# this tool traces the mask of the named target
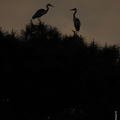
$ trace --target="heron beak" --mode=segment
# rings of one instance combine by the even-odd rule
[[[54,7],[52,4],[51,7]]]
[[[70,9],[70,11],[73,11],[73,9]]]

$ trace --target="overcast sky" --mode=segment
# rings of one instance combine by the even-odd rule
[[[72,29],[74,30],[73,19],[73,12],[68,9],[77,8],[77,11],[78,9],[76,16],[80,19],[81,23],[81,28],[79,34],[85,37],[87,43],[88,41],[88,43],[93,40],[94,37],[95,41],[101,45],[104,45],[106,41],[109,45],[118,44],[120,45],[120,1],[118,0],[9,0],[11,1],[5,0],[0,0],[0,16],[1,14],[0,21],[0,27],[1,27],[5,30],[11,31],[13,29],[18,31],[18,32],[22,29],[24,29],[26,24],[28,24],[32,16],[37,10],[41,8],[45,8],[46,10],[46,3],[50,3],[56,7],[53,8],[51,7],[47,14],[42,17],[41,20],[47,24],[54,26],[52,27],[57,27],[60,32],[64,34],[62,35],[68,34],[66,35],[71,35],[73,34]],[[36,23],[38,22],[36,19],[32,22]]]

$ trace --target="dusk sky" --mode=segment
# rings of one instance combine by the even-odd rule
[[[0,5],[0,13],[1,17],[0,22],[0,26],[3,30],[7,31],[11,31],[13,29],[19,33],[20,30],[25,28],[25,25],[28,24],[31,18],[36,11],[41,8],[45,8],[46,10],[46,4],[49,3],[55,6],[54,8],[50,6],[50,9],[47,14],[41,17],[41,20],[47,24],[58,28],[58,29],[63,35],[68,34],[66,35],[71,35],[73,34],[72,30],[74,30],[73,19],[73,11],[69,11],[69,9],[76,8],[77,8],[77,12],[76,17],[80,18],[81,24],[81,28],[79,34],[85,37],[86,42],[88,43],[92,41],[94,37],[94,39],[98,44],[103,45],[107,42],[109,46],[115,44],[120,45],[120,1],[118,0],[18,0],[9,0],[11,1],[5,0],[1,0]],[[32,23],[36,23],[39,21],[36,19],[32,21],[34,22]]]

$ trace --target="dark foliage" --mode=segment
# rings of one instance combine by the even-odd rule
[[[32,22],[26,25],[26,29],[21,31],[21,35],[18,37],[15,36],[15,33],[12,29],[11,33],[4,32],[1,28],[0,33],[0,70],[1,68],[0,77],[0,120],[9,119],[14,120],[20,120],[24,119],[29,120],[74,120],[86,120],[90,119],[95,120],[107,120],[105,119],[114,120],[114,112],[116,109],[119,113],[120,95],[119,96],[120,88],[120,75],[119,46],[114,45],[112,46],[106,46],[101,47],[93,41],[90,45],[86,44],[84,38],[81,36],[76,35],[70,36],[63,36],[57,29],[43,23],[44,22],[39,21],[39,23],[34,25]]]

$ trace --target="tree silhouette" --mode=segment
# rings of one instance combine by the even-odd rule
[[[1,29],[0,32],[0,57],[1,55],[0,64],[1,68],[0,77],[0,118],[3,119],[23,119],[23,118],[32,120],[43,119],[49,120],[60,119],[69,119],[74,120],[79,119],[83,120],[88,119],[114,119],[114,111],[117,110],[119,111],[119,93],[120,89],[119,86],[120,82],[119,80],[120,76],[119,73],[120,69],[119,54],[119,46],[115,45],[111,46],[99,46],[94,40],[89,44],[86,43],[84,38],[80,36],[74,34],[69,36],[67,35],[62,35],[57,28],[47,25],[43,22],[39,21],[36,25],[31,22],[27,24],[24,30],[21,30],[21,35],[16,37],[16,33],[13,29],[10,33],[6,32]]]

